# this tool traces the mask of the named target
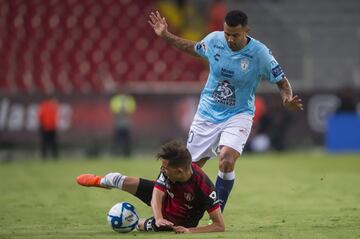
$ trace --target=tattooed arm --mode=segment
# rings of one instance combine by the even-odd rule
[[[303,110],[303,105],[301,102],[302,100],[296,95],[293,97],[291,85],[286,77],[283,78],[283,79],[276,83],[280,91],[280,93],[284,107],[285,107],[291,110],[299,110],[297,109]]]
[[[198,54],[196,54],[194,49],[195,43],[194,41],[189,40],[181,38],[167,31],[167,23],[164,17],[161,17],[161,16],[157,10],[155,14],[153,12],[149,15],[149,19],[151,19],[147,21],[154,30],[156,34],[165,40],[172,45],[181,50],[189,54],[196,56],[198,56]]]

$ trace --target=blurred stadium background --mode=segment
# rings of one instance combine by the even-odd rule
[[[272,143],[271,150],[285,150],[321,148],[331,151],[338,148],[327,145],[327,120],[341,105],[341,92],[345,89],[352,91],[352,99],[355,104],[349,129],[335,128],[335,133],[345,133],[359,142],[359,120],[355,117],[360,111],[359,99],[360,89],[360,0],[302,0],[246,0],[208,1],[204,0],[180,1],[116,0],[0,0],[0,160],[10,160],[19,151],[37,155],[39,146],[37,110],[40,101],[47,95],[54,94],[61,104],[59,118],[59,139],[61,152],[79,152],[89,155],[105,154],[109,152],[113,140],[114,124],[109,104],[111,96],[120,90],[134,96],[137,104],[136,110],[132,117],[132,135],[135,153],[148,152],[158,148],[162,142],[175,138],[186,139],[188,129],[195,111],[200,91],[206,79],[208,68],[203,61],[184,54],[157,38],[147,23],[149,12],[158,9],[166,17],[171,31],[184,37],[200,41],[210,30],[221,30],[223,16],[227,9],[240,9],[248,13],[252,36],[263,42],[271,49],[290,79],[294,92],[304,99],[305,107],[304,112],[288,112],[283,110],[276,86],[262,84],[258,92],[266,110],[259,110],[259,117],[268,115],[267,132]],[[360,151],[358,143],[350,151]]]

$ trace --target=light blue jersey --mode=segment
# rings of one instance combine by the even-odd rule
[[[198,110],[198,114],[202,117],[214,123],[219,123],[225,121],[236,114],[243,113],[253,116],[255,110],[254,106],[255,92],[260,83],[261,79],[265,79],[273,84],[284,78],[285,75],[280,66],[272,55],[269,49],[263,44],[255,39],[248,37],[249,41],[247,45],[241,50],[234,52],[229,48],[225,39],[223,30],[211,33],[195,45],[195,51],[209,62],[210,70],[207,82],[201,94]]]

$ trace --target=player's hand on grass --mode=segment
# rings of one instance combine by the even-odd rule
[[[173,227],[174,224],[171,222],[165,219],[161,218],[162,219],[156,219],[155,222],[156,226],[159,227]]]
[[[161,36],[167,32],[167,28],[168,26],[166,21],[164,17],[161,17],[160,13],[157,10],[156,13],[152,12],[151,12],[149,16],[150,20],[148,20],[148,22],[158,36]]]
[[[190,233],[190,230],[187,228],[180,226],[174,226],[173,228],[176,234],[177,233]]]
[[[290,98],[284,98],[283,101],[283,105],[290,110],[303,110],[303,106],[302,101],[296,94],[294,97]]]

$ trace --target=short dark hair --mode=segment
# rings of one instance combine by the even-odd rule
[[[161,159],[168,160],[169,162],[169,166],[172,167],[176,167],[187,168],[191,166],[192,158],[190,153],[185,144],[180,141],[176,140],[174,140],[164,144],[160,147],[160,151],[157,155],[157,159]]]
[[[227,25],[231,27],[235,27],[239,25],[246,26],[248,23],[248,19],[247,15],[243,12],[239,10],[233,10],[229,12],[228,12],[226,16],[225,17],[225,21]]]

